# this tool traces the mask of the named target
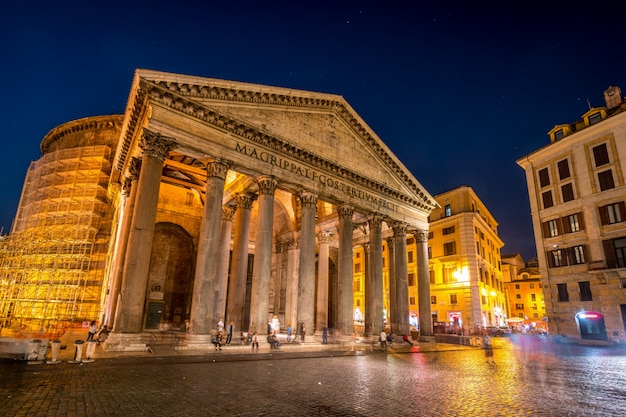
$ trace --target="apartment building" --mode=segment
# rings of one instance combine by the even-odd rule
[[[557,125],[548,132],[550,140],[549,144],[518,160],[518,165],[525,170],[538,257],[539,269],[551,333],[557,333],[572,341],[587,343],[611,343],[623,341],[626,328],[626,213],[625,209],[626,189],[624,174],[626,167],[626,105],[619,87],[610,87],[604,92],[605,106],[591,108],[574,123]]]

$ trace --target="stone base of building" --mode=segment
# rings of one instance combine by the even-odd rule
[[[149,349],[141,333],[117,333],[111,332],[108,336],[106,340],[102,345],[105,351],[135,352],[147,352]]]
[[[199,335],[193,334],[186,334],[182,342],[178,347],[178,351],[187,351],[191,350],[196,351],[206,351],[215,350],[215,346],[212,341],[214,335],[208,334]],[[223,345],[225,342],[225,338],[222,341]]]

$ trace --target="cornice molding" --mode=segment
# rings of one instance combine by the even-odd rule
[[[343,179],[405,204],[429,211],[436,207],[436,202],[429,200],[423,190],[417,186],[394,159],[369,132],[366,128],[341,101],[324,98],[318,98],[231,89],[220,87],[203,86],[161,81],[157,83],[141,78],[138,91],[131,109],[130,124],[122,145],[122,152],[128,152],[133,131],[141,119],[146,100],[152,100],[173,110],[200,120],[226,132],[261,145],[276,152],[305,163]],[[341,118],[369,147],[392,172],[422,200],[415,199],[394,190],[384,184],[374,181],[287,141],[270,135],[233,118],[222,114],[193,99],[217,99],[229,101],[298,107],[309,107],[323,109]],[[121,160],[116,167],[121,170]]]

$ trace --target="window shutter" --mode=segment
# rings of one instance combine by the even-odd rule
[[[610,268],[615,267],[616,263],[616,259],[612,240],[605,240],[602,242],[604,251],[604,256],[606,260],[607,267]]]
[[[602,225],[606,225],[609,224],[608,210],[606,206],[602,206],[600,207],[599,208],[599,212],[601,223]]]

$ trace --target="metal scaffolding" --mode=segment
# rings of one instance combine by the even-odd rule
[[[105,199],[110,169],[110,148],[106,146],[88,146],[51,152],[32,164],[28,171],[14,227],[10,235],[0,237],[0,324],[3,336],[24,332],[38,332],[53,336],[61,334],[67,329],[98,318],[101,309],[112,209]]]

